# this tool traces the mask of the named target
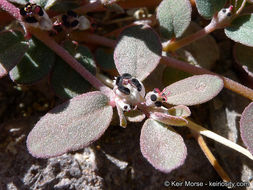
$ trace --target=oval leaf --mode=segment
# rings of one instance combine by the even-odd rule
[[[252,33],[253,29],[253,14],[248,15],[247,13],[247,15],[243,15],[238,17],[232,21],[231,25],[229,27],[225,28],[225,33],[227,36],[229,38],[244,45],[253,47],[253,37]]]
[[[241,136],[244,143],[248,149],[251,153],[252,155],[253,153],[253,102],[251,102],[245,109],[242,114],[240,122],[240,126]]]
[[[184,142],[182,137],[178,134],[171,128],[152,119],[148,119],[144,124],[141,131],[140,142],[141,151],[144,157],[157,169],[163,172],[168,173],[173,170],[177,168],[183,164],[187,155],[187,150]]]
[[[27,52],[22,59],[20,63],[13,68],[10,72],[10,78],[14,81],[21,84],[28,84],[33,83],[39,80],[48,74],[52,67],[54,63],[55,59],[55,55],[53,51],[52,51],[46,46],[38,40],[34,38],[33,38],[29,40],[29,48]]]
[[[150,114],[150,117],[155,120],[168,125],[177,126],[186,126],[188,123],[188,121],[182,117],[181,117],[170,115],[167,113],[158,112],[154,112]]]
[[[185,118],[190,116],[191,114],[191,113],[190,109],[186,106],[182,105],[177,105],[179,106],[175,106],[169,109],[168,108],[168,113],[171,115],[179,117],[181,117]]]
[[[189,25],[191,20],[191,10],[192,12],[190,1],[188,0],[163,0],[158,7],[157,12],[157,17],[159,21],[160,25],[160,29],[161,33],[165,38],[169,39],[173,37],[177,38],[181,36]]]
[[[97,91],[84,94],[76,97],[58,106],[52,110],[43,117],[40,120],[35,126],[28,136],[27,141],[27,146],[29,151],[32,155],[36,157],[45,158],[57,156],[65,153],[69,151],[77,150],[88,146],[100,137],[105,131],[109,125],[111,121],[113,112],[111,107],[108,103],[109,99],[105,95]]]
[[[227,0],[196,0],[196,3],[197,9],[200,15],[206,18],[212,18],[212,16],[222,8],[223,8]]]
[[[160,61],[162,50],[161,42],[158,36],[150,27],[138,25],[139,26],[133,26],[129,27],[122,32],[119,38],[119,40],[114,52],[114,60],[118,71],[121,76],[124,73],[128,73],[140,80],[144,80],[156,67]]]
[[[238,43],[236,43],[234,47],[234,54],[235,60],[243,69],[250,77],[253,77],[253,47],[250,47],[242,45]]]
[[[74,97],[90,90],[91,86],[89,82],[84,79],[81,75],[71,68],[68,64],[64,62],[61,58],[57,57],[57,58],[51,77],[51,84],[53,88],[53,89],[58,96],[64,99],[66,99]],[[77,47],[71,42],[67,40],[64,44],[64,46],[71,55],[89,71],[93,74],[97,73],[96,72],[96,67],[91,53],[87,47],[81,45]]]
[[[5,31],[0,33],[0,78],[8,74],[9,71],[17,64],[18,64],[20,60],[21,60],[28,48],[28,44],[24,41],[23,34],[20,32],[9,31]]]
[[[187,78],[172,84],[165,88],[165,93],[168,94],[167,101],[167,103],[175,105],[194,105],[203,103],[208,101],[214,97],[222,90],[223,86],[223,81],[220,77],[212,75],[206,74],[204,75],[198,75],[190,77]]]

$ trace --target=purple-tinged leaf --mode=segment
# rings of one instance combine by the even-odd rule
[[[30,84],[38,81],[47,75],[51,69],[55,61],[55,56],[54,52],[38,40],[35,38],[33,38],[29,40],[29,48],[22,59],[19,64],[14,67],[10,72],[9,74],[11,79],[15,82],[21,84]]]
[[[65,153],[69,151],[77,150],[88,146],[100,137],[105,131],[108,127],[111,121],[113,112],[111,107],[108,103],[109,99],[105,95],[100,92],[96,91],[80,95],[56,107],[44,116],[40,120],[35,126],[32,130],[28,136],[27,141],[27,146],[29,151],[32,155],[36,157],[45,158],[57,156]]]
[[[0,78],[8,74],[8,73],[15,65],[19,63],[20,59],[21,60],[25,53],[28,48],[28,43],[25,42],[22,33],[17,31],[5,31],[0,33]]]
[[[183,138],[170,127],[156,121],[152,119],[147,119],[144,124],[141,131],[140,142],[141,151],[144,157],[157,169],[163,172],[168,173],[175,169],[184,164],[185,159],[187,155],[187,150]]]
[[[125,29],[121,34],[114,52],[114,60],[118,71],[121,76],[124,73],[128,73],[142,81],[155,69],[159,62],[161,57],[162,49],[161,43],[159,38],[157,34],[148,26],[138,25],[136,26],[132,26]]]
[[[205,74],[203,75],[198,75],[190,77],[187,78],[172,84],[165,88],[165,93],[168,94],[167,99],[167,103],[174,105],[187,105],[187,106],[199,104],[206,102],[210,100],[216,96],[222,89],[224,84],[223,85],[223,81],[220,77],[213,75]]]
[[[244,46],[244,45],[237,43],[236,43],[234,47],[234,52],[233,50],[235,60],[236,62],[241,68],[244,72],[244,74],[247,74],[251,79],[252,81],[253,77],[253,47]]]
[[[252,155],[253,153],[253,102],[251,102],[245,109],[242,114],[240,122],[240,126],[241,136],[244,143]]]
[[[160,24],[160,29],[161,33],[165,38],[169,39],[173,37],[177,38],[181,36],[189,25],[191,20],[191,14],[192,10],[191,5],[189,0],[163,0],[160,4],[157,9],[157,18]]]
[[[253,47],[253,37],[252,33],[253,27],[253,14],[247,14],[236,17],[234,20],[233,20],[229,27],[225,28],[225,33],[227,36],[229,38],[236,42],[238,42],[247,46],[249,46]]]
[[[168,125],[179,126],[185,126],[189,123],[188,122],[185,118],[178,116],[169,115],[168,113],[160,112],[154,112],[150,114],[150,118],[154,119],[155,120]]]

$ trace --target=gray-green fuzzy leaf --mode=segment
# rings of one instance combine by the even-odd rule
[[[231,39],[236,42],[238,42],[247,46],[249,46],[253,47],[253,37],[252,33],[253,29],[253,14],[246,14],[248,15],[243,15],[238,17],[232,21],[231,25],[229,27],[225,28],[225,34]]]
[[[170,127],[156,121],[152,119],[147,119],[144,124],[141,131],[140,142],[141,151],[144,157],[157,169],[163,172],[168,173],[173,170],[177,168],[183,164],[187,155],[187,150],[184,142],[182,137],[178,134]]]
[[[33,83],[39,80],[48,74],[52,67],[54,63],[55,59],[55,54],[46,46],[38,40],[34,38],[33,38],[29,40],[29,48],[28,50],[25,54],[20,63],[13,68],[10,72],[10,78],[14,81],[21,84],[28,84]]]
[[[242,114],[240,122],[240,128],[242,139],[244,143],[247,147],[251,153],[252,155],[253,153],[253,102],[251,102],[245,109]]]
[[[139,26],[132,26],[125,29],[121,34],[114,52],[114,60],[118,71],[121,75],[124,73],[128,73],[142,81],[155,69],[159,62],[161,57],[162,49],[161,43],[159,38],[157,34],[148,26],[137,25]]]
[[[88,146],[100,137],[105,131],[109,125],[111,121],[113,112],[111,107],[108,103],[109,99],[105,95],[100,92],[96,91],[80,95],[58,106],[42,117],[29,134],[27,138],[27,146],[29,151],[33,156],[41,158],[45,158],[57,156],[66,153],[66,152],[81,149]]]
[[[224,84],[223,85],[223,81],[220,77],[213,75],[206,74],[204,75],[198,75],[186,78],[177,82],[172,84],[165,88],[165,94],[168,94],[167,99],[167,103],[175,105],[185,105],[187,106],[199,104],[206,102],[215,97],[222,89]]]
[[[196,3],[197,9],[200,15],[204,17],[209,19],[213,17],[212,16],[222,8],[223,8],[227,0],[196,0]]]
[[[173,37],[177,38],[181,36],[189,25],[191,20],[191,13],[192,9],[189,0],[163,0],[160,4],[157,9],[157,17],[160,24],[160,30],[163,37],[169,39]]]
[[[9,31],[5,31],[0,33],[0,78],[8,74],[9,71],[17,64],[18,64],[24,55],[28,48],[28,43],[24,41],[23,34],[20,32]]]

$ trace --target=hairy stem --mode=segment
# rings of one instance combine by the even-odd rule
[[[211,164],[222,179],[224,182],[228,182],[231,181],[231,180],[228,175],[220,165],[219,163],[208,147],[204,139],[198,132],[191,130],[191,132],[195,138],[198,143],[200,147]]]
[[[188,127],[193,130],[198,132],[198,133],[216,141],[232,149],[233,149],[246,156],[250,159],[253,160],[253,156],[252,155],[248,150],[237,144],[215,133],[199,125],[188,119],[188,122],[187,127]]]
[[[177,69],[182,70],[186,72],[199,75],[200,74],[209,74],[216,75],[222,78],[224,83],[224,87],[241,95],[252,100],[253,100],[253,90],[245,86],[230,79],[212,72],[206,69],[194,66],[182,61],[169,57],[163,56],[160,62],[161,63]]]
[[[102,36],[97,35],[86,31],[74,31],[70,34],[70,38],[79,42],[83,42],[95,44],[104,46],[114,48],[116,45],[116,41],[114,40],[109,39]]]
[[[76,60],[68,53],[65,49],[55,42],[53,38],[49,37],[47,33],[46,32],[34,29],[32,29],[30,30],[33,35],[41,41],[47,46],[51,49],[67,63],[76,71],[82,76],[91,84],[97,89],[101,91],[107,95],[112,98],[113,96],[112,90],[106,86],[101,82],[93,75],[88,71]]]
[[[163,47],[163,51],[170,52],[176,51],[177,50],[199,39],[204,37],[208,34],[212,32],[216,29],[216,25],[214,25],[211,21],[207,26],[199,31],[177,41],[175,41],[168,43]]]

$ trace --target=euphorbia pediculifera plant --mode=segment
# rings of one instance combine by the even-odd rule
[[[161,91],[157,89],[145,95],[145,89],[142,82],[157,66],[161,57],[162,47],[158,36],[149,26],[133,26],[124,30],[120,37],[114,52],[114,58],[117,69],[120,75],[114,82],[113,96],[108,96],[102,92],[97,91],[93,92],[89,92],[78,96],[58,106],[42,117],[30,133],[27,139],[27,146],[29,151],[33,156],[41,158],[47,158],[56,156],[88,146],[96,140],[103,134],[110,124],[113,112],[113,107],[117,107],[120,119],[120,125],[126,127],[126,120],[140,122],[146,117],[148,118],[142,127],[140,139],[141,151],[144,157],[156,168],[167,173],[183,164],[187,154],[187,150],[182,137],[173,130],[172,126],[184,126],[189,122],[185,119],[190,115],[190,111],[187,105],[193,105],[205,102],[211,99],[218,94],[223,87],[223,82],[219,77],[212,75],[200,75],[187,78],[170,85]],[[126,112],[137,112],[136,118],[125,117]],[[165,107],[165,103],[176,106],[169,108]]]

